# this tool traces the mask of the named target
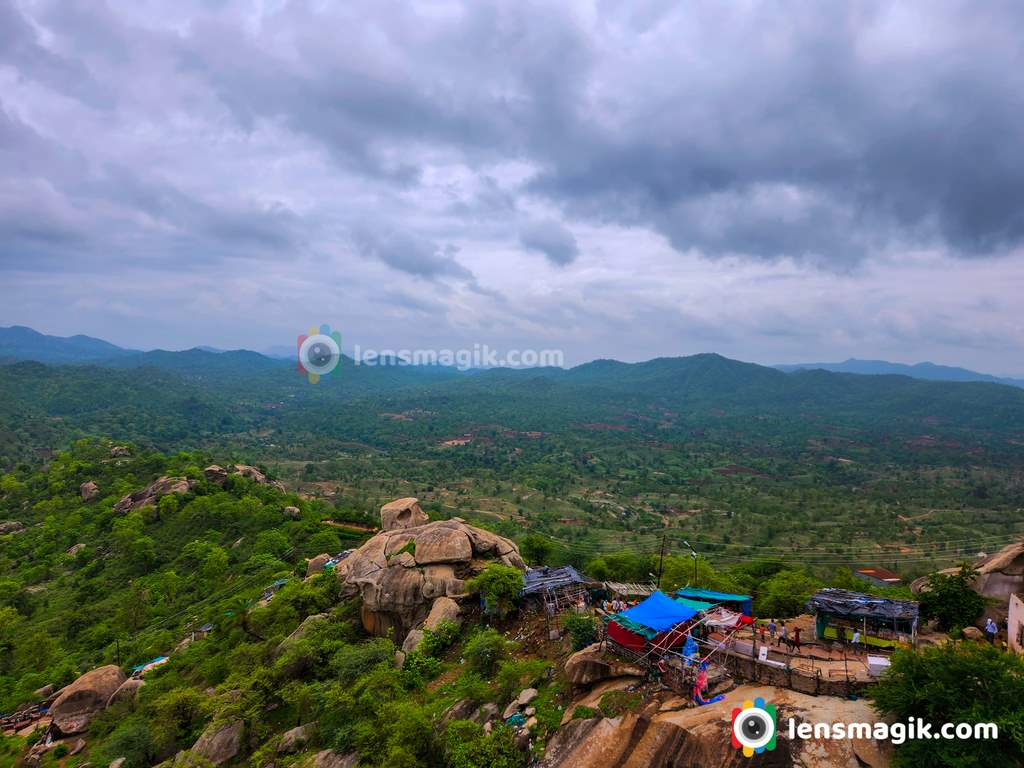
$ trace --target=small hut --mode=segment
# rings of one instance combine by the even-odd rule
[[[674,592],[677,598],[693,601],[698,601],[715,605],[721,605],[731,610],[742,614],[748,617],[752,616],[752,597],[748,595],[727,593],[693,587],[685,587]]]
[[[637,605],[610,617],[607,629],[607,637],[611,648],[628,657],[645,656],[652,652],[662,651],[682,646],[686,638],[686,631],[699,612],[656,590],[652,595]]]
[[[519,597],[533,600],[542,605],[549,614],[559,613],[567,608],[578,606],[580,603],[589,604],[589,587],[591,582],[570,565],[553,568],[547,567],[528,569],[524,574],[524,585]]]

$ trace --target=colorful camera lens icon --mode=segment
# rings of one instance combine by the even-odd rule
[[[776,707],[772,704],[766,704],[762,697],[752,700],[744,700],[742,708],[737,707],[732,710],[731,742],[733,747],[742,750],[745,757],[751,756],[776,749]]]
[[[341,359],[341,334],[337,331],[332,332],[329,325],[325,324],[318,327],[310,328],[308,334],[298,336],[298,371],[307,376],[310,383],[314,384],[318,382],[322,376],[329,375],[337,369]]]

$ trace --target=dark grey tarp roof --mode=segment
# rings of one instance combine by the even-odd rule
[[[533,594],[569,585],[586,583],[588,580],[582,576],[570,565],[554,568],[545,567],[528,569],[524,575],[524,585],[521,595]]]
[[[885,620],[899,619],[912,621],[918,619],[918,603],[913,601],[889,599],[841,589],[830,588],[820,590],[807,601],[807,609],[812,612],[825,612],[841,616],[864,617]]]

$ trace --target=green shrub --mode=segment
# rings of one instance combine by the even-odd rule
[[[436,658],[441,657],[457,640],[459,636],[459,625],[451,621],[441,621],[435,630],[428,629],[424,630],[423,638],[417,650],[424,655]]]
[[[524,689],[530,687],[535,687],[546,675],[552,665],[545,660],[539,659],[521,660],[512,659],[500,662],[497,677],[499,701],[505,702]]]
[[[471,721],[463,720],[456,720],[449,723],[445,736],[445,763],[452,768],[520,768],[525,762],[524,755],[516,748],[514,733],[511,728],[501,725],[496,726],[490,735],[486,734],[481,726]]]
[[[508,642],[500,633],[490,627],[476,632],[466,644],[465,654],[470,670],[484,677],[489,678],[493,675],[501,661],[506,657]]]
[[[467,700],[475,704],[480,704],[492,699],[492,692],[486,681],[477,672],[465,671],[451,684],[451,690],[459,700]]]
[[[580,705],[575,708],[572,714],[572,719],[589,719],[599,717],[601,713],[591,707]]]
[[[437,677],[441,670],[441,663],[436,658],[424,654],[417,650],[406,655],[403,667],[404,676],[410,688],[420,688],[427,682]]]
[[[480,574],[466,581],[465,588],[468,594],[479,594],[484,600],[488,610],[495,612],[501,619],[508,615],[523,587],[523,573],[517,568],[502,565],[498,563],[490,563]]]
[[[573,650],[579,650],[595,642],[597,638],[597,622],[594,617],[573,612],[568,612],[564,617],[562,623],[563,628],[570,636],[572,643]]]

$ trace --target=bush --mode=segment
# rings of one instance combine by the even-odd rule
[[[499,724],[490,735],[486,734],[481,726],[471,721],[463,720],[456,720],[449,723],[445,736],[445,756],[447,765],[453,768],[518,768],[524,764],[524,756],[516,747],[512,728]]]
[[[430,657],[439,658],[456,642],[459,636],[459,627],[456,623],[446,620],[439,623],[438,627],[433,630],[428,629],[424,630],[423,638],[418,648],[419,652]]]
[[[404,676],[410,688],[419,688],[437,676],[441,670],[441,664],[436,658],[427,655],[417,650],[407,654],[403,667]]]
[[[462,673],[451,685],[451,689],[457,698],[476,704],[480,704],[492,698],[492,692],[486,681],[477,673],[469,671]]]
[[[506,702],[525,688],[534,687],[542,680],[551,666],[549,662],[541,659],[521,660],[512,659],[500,662],[497,677],[499,701]]]
[[[915,716],[936,726],[945,723],[995,723],[999,730],[999,740],[979,742],[968,740],[913,740],[898,746],[893,766],[899,768],[914,766],[967,766],[983,768],[1024,764],[1024,711],[1020,704],[1024,699],[1024,658],[1003,652],[986,644],[966,643],[930,647],[920,651],[898,651],[893,655],[889,672],[869,691],[876,709],[898,722]]]
[[[500,618],[504,618],[511,610],[517,598],[523,587],[523,574],[519,569],[495,563],[491,563],[478,575],[466,581],[465,588],[469,594],[479,594],[484,600],[488,610],[495,612]]]
[[[597,623],[594,617],[571,612],[565,614],[562,624],[563,628],[570,636],[573,650],[579,650],[595,642],[597,638]]]
[[[572,714],[572,719],[590,719],[601,716],[597,710],[587,706],[580,705],[575,708]]]
[[[490,627],[479,631],[472,636],[466,645],[465,654],[470,670],[484,677],[489,678],[493,675],[499,664],[506,657],[508,643],[500,633]]]

